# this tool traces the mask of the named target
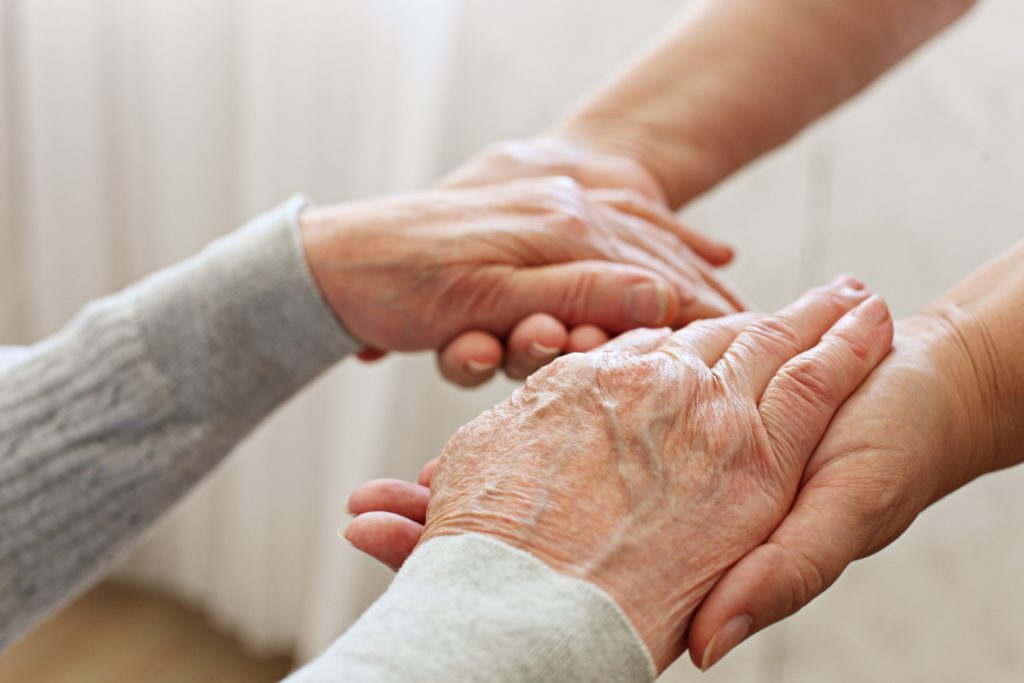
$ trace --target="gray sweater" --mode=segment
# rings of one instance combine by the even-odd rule
[[[137,537],[216,465],[249,431],[300,388],[358,346],[326,306],[308,272],[297,233],[297,218],[306,201],[298,196],[215,243],[195,257],[85,308],[61,333],[30,347],[0,347],[0,646],[5,646],[103,575]],[[650,681],[656,672],[645,646],[614,600],[590,583],[560,575],[535,558],[488,537],[469,535],[435,540],[417,549],[384,595],[324,654],[290,677],[288,681]]]

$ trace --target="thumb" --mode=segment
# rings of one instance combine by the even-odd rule
[[[493,324],[505,331],[531,313],[548,313],[570,326],[592,324],[614,333],[641,327],[660,327],[676,319],[680,304],[678,294],[660,275],[640,267],[604,261],[576,261],[568,263],[544,266],[515,271],[503,284],[504,301],[493,314]]]
[[[831,485],[815,485],[812,479],[802,490],[789,514],[769,539],[742,558],[722,576],[701,604],[691,621],[687,638],[692,662],[705,671],[750,635],[797,612],[835,582],[848,565],[863,554],[874,534],[873,514],[865,512],[874,508],[866,493],[855,487],[842,488]]]

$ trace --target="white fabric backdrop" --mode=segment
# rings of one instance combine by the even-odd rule
[[[86,301],[183,257],[296,189],[324,202],[422,186],[488,141],[535,132],[678,8],[676,0],[618,3],[609,0],[419,1],[0,0],[0,342],[27,341],[53,331]],[[687,219],[741,247],[733,279],[767,309],[784,303],[804,287],[844,270],[860,274],[904,315],[1021,235],[1024,217],[1019,168],[1024,161],[1024,43],[1018,39],[1024,7],[1014,0],[991,0],[970,20],[837,116],[688,209]],[[292,648],[307,658],[337,635],[387,583],[388,574],[335,538],[347,495],[360,481],[377,476],[412,476],[457,426],[508,393],[507,381],[470,393],[442,385],[428,356],[394,358],[367,368],[348,361],[276,415],[152,535],[121,572],[194,601],[256,649]],[[800,615],[745,644],[708,681],[1018,680],[1024,673],[1024,534],[1024,472],[1015,471],[973,485],[929,513],[895,547],[851,570],[834,590]],[[665,676],[674,681],[690,667],[682,663]]]

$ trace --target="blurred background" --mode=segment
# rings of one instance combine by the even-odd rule
[[[666,23],[681,0],[517,0],[431,0],[0,0],[0,343],[27,343],[56,331],[82,304],[186,256],[297,190],[322,203],[422,187],[490,141],[538,133],[607,70]],[[272,680],[325,647],[381,592],[391,575],[337,538],[348,495],[357,484],[373,476],[412,477],[458,426],[510,393],[507,380],[468,392],[443,384],[429,355],[413,355],[364,366],[349,359],[276,414],[122,563],[115,577],[0,658],[0,681]],[[1020,167],[1024,164],[1024,5],[1017,0],[986,0],[972,15],[854,103],[683,211],[690,224],[737,245],[740,257],[728,275],[764,309],[779,307],[805,288],[844,270],[859,275],[905,316],[1024,233]],[[751,639],[702,681],[1014,681],[1024,679],[1024,469],[977,481],[926,513],[896,545],[848,570],[835,588],[794,618]],[[680,662],[662,680],[684,680],[697,675],[688,662]]]

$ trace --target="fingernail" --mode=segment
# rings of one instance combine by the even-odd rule
[[[539,359],[548,359],[558,354],[562,350],[558,348],[546,346],[534,341],[528,348],[528,354],[533,357]]]
[[[665,289],[660,283],[652,282],[635,285],[629,290],[627,298],[627,309],[634,323],[644,326],[658,326],[662,324],[667,306],[667,293]]]
[[[346,522],[338,529],[337,533],[340,538],[350,545],[354,546],[351,541],[348,540],[346,536],[347,529],[351,522]]]
[[[496,369],[497,365],[493,363],[482,362],[473,360],[468,360],[465,365],[467,371],[472,374],[484,374],[489,373]]]
[[[856,290],[863,290],[865,285],[862,281],[855,277],[847,274],[840,274],[830,283],[832,286],[839,287],[847,287]]]
[[[752,618],[745,614],[733,617],[718,631],[705,648],[701,662],[701,670],[706,671],[748,637],[752,627]]]
[[[886,321],[889,316],[889,311],[886,303],[883,298],[877,295],[873,295],[854,309],[853,316],[872,324],[880,324]]]

